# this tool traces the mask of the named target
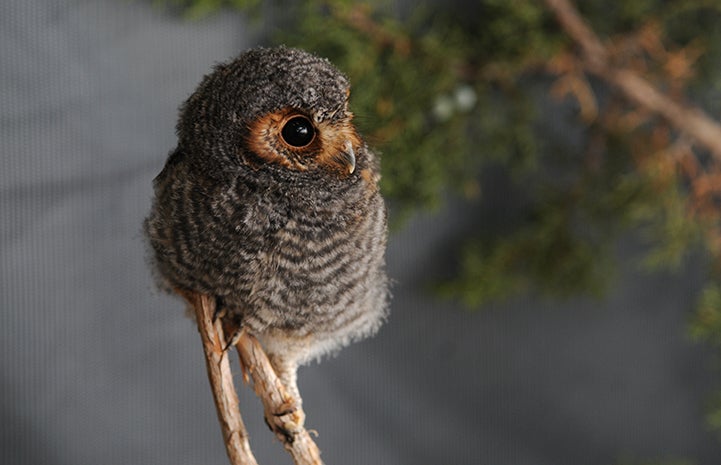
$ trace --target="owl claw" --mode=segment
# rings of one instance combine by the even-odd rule
[[[235,319],[229,318],[225,309],[217,310],[217,306],[215,314],[213,317],[214,322],[220,319],[222,325],[222,329],[226,340],[227,341],[222,351],[225,352],[231,347],[237,344],[242,334],[242,325],[238,323]]]
[[[302,429],[305,417],[303,411],[299,409],[298,405],[294,399],[287,399],[280,407],[279,411],[273,412],[266,412],[264,418],[266,423],[273,433],[285,444],[292,444],[298,432]]]
[[[274,427],[268,419],[267,417],[264,417],[264,421],[272,433],[274,433],[282,443],[287,444],[293,444],[295,438],[293,433],[289,430],[277,425]]]
[[[279,406],[279,410],[272,415],[276,417],[280,417],[292,414],[298,411],[298,407],[295,399],[289,398]]]
[[[240,326],[236,326],[230,333],[229,332],[230,336],[223,350],[225,352],[230,348],[236,345],[238,342],[242,334],[242,330]]]
[[[215,309],[212,320],[214,324],[220,317],[220,319],[224,318],[227,314],[226,308],[224,304],[224,300],[220,295],[215,297],[216,302]]]

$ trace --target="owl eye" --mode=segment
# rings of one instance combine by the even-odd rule
[[[295,116],[287,121],[281,130],[281,134],[284,141],[291,146],[299,148],[304,147],[310,144],[314,138],[315,134],[315,130],[309,119],[303,116]]]

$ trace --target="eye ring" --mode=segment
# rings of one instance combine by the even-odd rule
[[[284,124],[281,130],[281,137],[285,143],[294,148],[304,148],[311,144],[315,137],[316,131],[312,123],[307,117],[301,115],[297,115],[288,119]]]

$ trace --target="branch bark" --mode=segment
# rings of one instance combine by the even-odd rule
[[[701,109],[674,101],[642,77],[630,70],[616,68],[610,63],[608,50],[594,32],[586,23],[569,0],[545,0],[547,7],[551,10],[562,27],[580,48],[587,71],[601,78],[621,91],[628,99],[668,120],[672,125],[692,138],[711,152],[717,159],[721,160],[721,126]]]
[[[215,300],[206,295],[178,291],[190,304],[195,312],[197,324],[201,337],[211,389],[227,452],[231,465],[258,465],[248,443],[248,434],[240,414],[238,399],[226,351],[227,344],[221,319],[214,320],[216,308]],[[292,457],[296,465],[323,465],[318,448],[304,427],[305,415],[301,407],[302,401],[293,397],[278,378],[267,356],[256,338],[246,332],[242,331],[236,344],[244,377],[249,373],[252,378],[256,395],[260,398],[264,407],[266,422]]]
[[[231,465],[258,465],[249,446],[247,433],[240,414],[237,396],[234,385],[227,355],[225,351],[226,344],[220,320],[213,322],[215,310],[215,300],[205,295],[197,294],[184,294],[185,298],[190,302],[195,312],[196,320],[201,337],[204,352],[208,376],[227,452]]]
[[[292,457],[296,465],[323,465],[320,456],[320,451],[304,427],[305,415],[301,407],[302,401],[293,397],[278,378],[268,358],[256,338],[243,330],[236,345],[240,357],[241,367],[244,373],[249,373],[253,380],[254,390],[263,403],[266,421],[268,425]]]

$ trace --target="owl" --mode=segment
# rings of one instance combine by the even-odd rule
[[[214,296],[223,319],[260,339],[279,377],[297,397],[296,373],[298,366],[374,333],[386,318],[389,292],[384,259],[387,235],[386,209],[379,190],[379,161],[355,128],[348,106],[349,80],[328,61],[296,48],[253,48],[232,61],[214,67],[180,109],[177,147],[171,152],[162,171],[153,182],[155,197],[144,227],[150,246],[152,262],[163,287],[181,293],[189,291]]]

